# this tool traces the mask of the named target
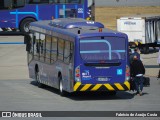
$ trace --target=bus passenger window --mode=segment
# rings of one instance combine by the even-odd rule
[[[45,56],[45,45],[46,47],[45,40],[45,35],[44,34],[40,34],[40,61],[44,62]]]
[[[12,0],[0,0],[0,9],[12,9]]]
[[[58,0],[49,0],[49,3],[58,3]]]
[[[58,0],[58,3],[60,3],[64,4],[65,2],[65,0]]]
[[[49,3],[49,0],[41,0],[41,3]]]
[[[64,49],[64,40],[60,39],[58,41],[58,59],[63,61]]]
[[[52,37],[52,40],[51,47],[52,45],[51,50],[51,63],[54,63],[57,59],[57,38],[56,37]]]
[[[30,51],[28,51],[28,64],[33,58],[33,54],[34,50],[33,45],[33,34],[30,34],[31,39],[30,42],[31,47],[30,45]]]
[[[13,8],[16,8],[25,6],[25,0],[12,0],[12,1],[13,6],[12,4]]]
[[[80,4],[82,0],[66,0],[66,3],[72,3],[70,4],[74,3],[75,5],[75,3]]]
[[[40,50],[38,49],[40,49],[39,40],[39,33],[35,33],[34,36],[34,58],[35,60],[39,60],[39,54]]]
[[[65,63],[69,63],[70,57],[70,42],[69,41],[65,41],[65,45],[64,54],[64,61]]]
[[[72,62],[73,58],[74,50],[74,45],[72,41],[70,44],[70,53],[69,62]]]
[[[46,39],[46,56],[45,61],[46,63],[50,63],[51,51],[51,36],[48,36],[47,34]]]

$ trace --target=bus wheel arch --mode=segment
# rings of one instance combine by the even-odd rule
[[[62,75],[60,71],[58,73],[58,77],[59,89],[59,93],[62,97],[63,96],[65,95],[65,91],[63,89],[63,84]]]
[[[31,22],[38,21],[33,17],[25,17],[27,18],[23,18],[20,23],[19,26],[20,31],[24,33],[29,33],[29,25]]]

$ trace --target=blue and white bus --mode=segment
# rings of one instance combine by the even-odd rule
[[[22,32],[28,32],[29,30],[29,23],[32,22],[40,20],[50,20],[53,18],[63,18],[72,17],[79,18],[90,19],[94,20],[95,16],[95,4],[94,0],[0,0],[0,31],[11,31],[19,29]]]
[[[63,95],[64,91],[68,92],[85,91],[107,91],[111,92],[116,93],[116,91],[121,91],[130,90],[130,86],[129,81],[130,73],[128,64],[128,40],[127,35],[119,32],[109,30],[103,27],[105,26],[98,22],[83,20],[85,19],[71,18],[61,18],[51,21],[43,21],[35,22],[31,23],[30,29],[31,33],[31,40],[27,41],[28,60],[29,72],[29,76],[37,81],[39,86],[44,84],[59,89],[61,95]]]

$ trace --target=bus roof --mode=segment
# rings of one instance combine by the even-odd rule
[[[125,34],[105,28],[104,29],[104,25],[98,22],[90,21],[84,19],[78,18],[61,18],[50,21],[48,20],[43,21],[33,22],[30,25],[30,30],[34,31],[41,32],[45,30],[53,31],[56,32],[64,34],[67,34],[71,36],[83,36],[85,33],[85,36],[95,33],[95,34],[93,35],[96,36],[100,34],[96,34],[96,33],[100,33],[100,29],[102,30],[101,33],[102,36],[107,33],[109,36],[109,34],[112,35],[122,36],[124,37],[124,35],[126,36]],[[79,31],[80,33],[77,32]]]

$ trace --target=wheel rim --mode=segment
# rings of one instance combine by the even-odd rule
[[[30,22],[27,22],[24,26],[24,28],[25,32],[29,32],[30,24]]]
[[[61,94],[63,91],[63,87],[62,80],[60,80],[60,86],[59,86]]]

